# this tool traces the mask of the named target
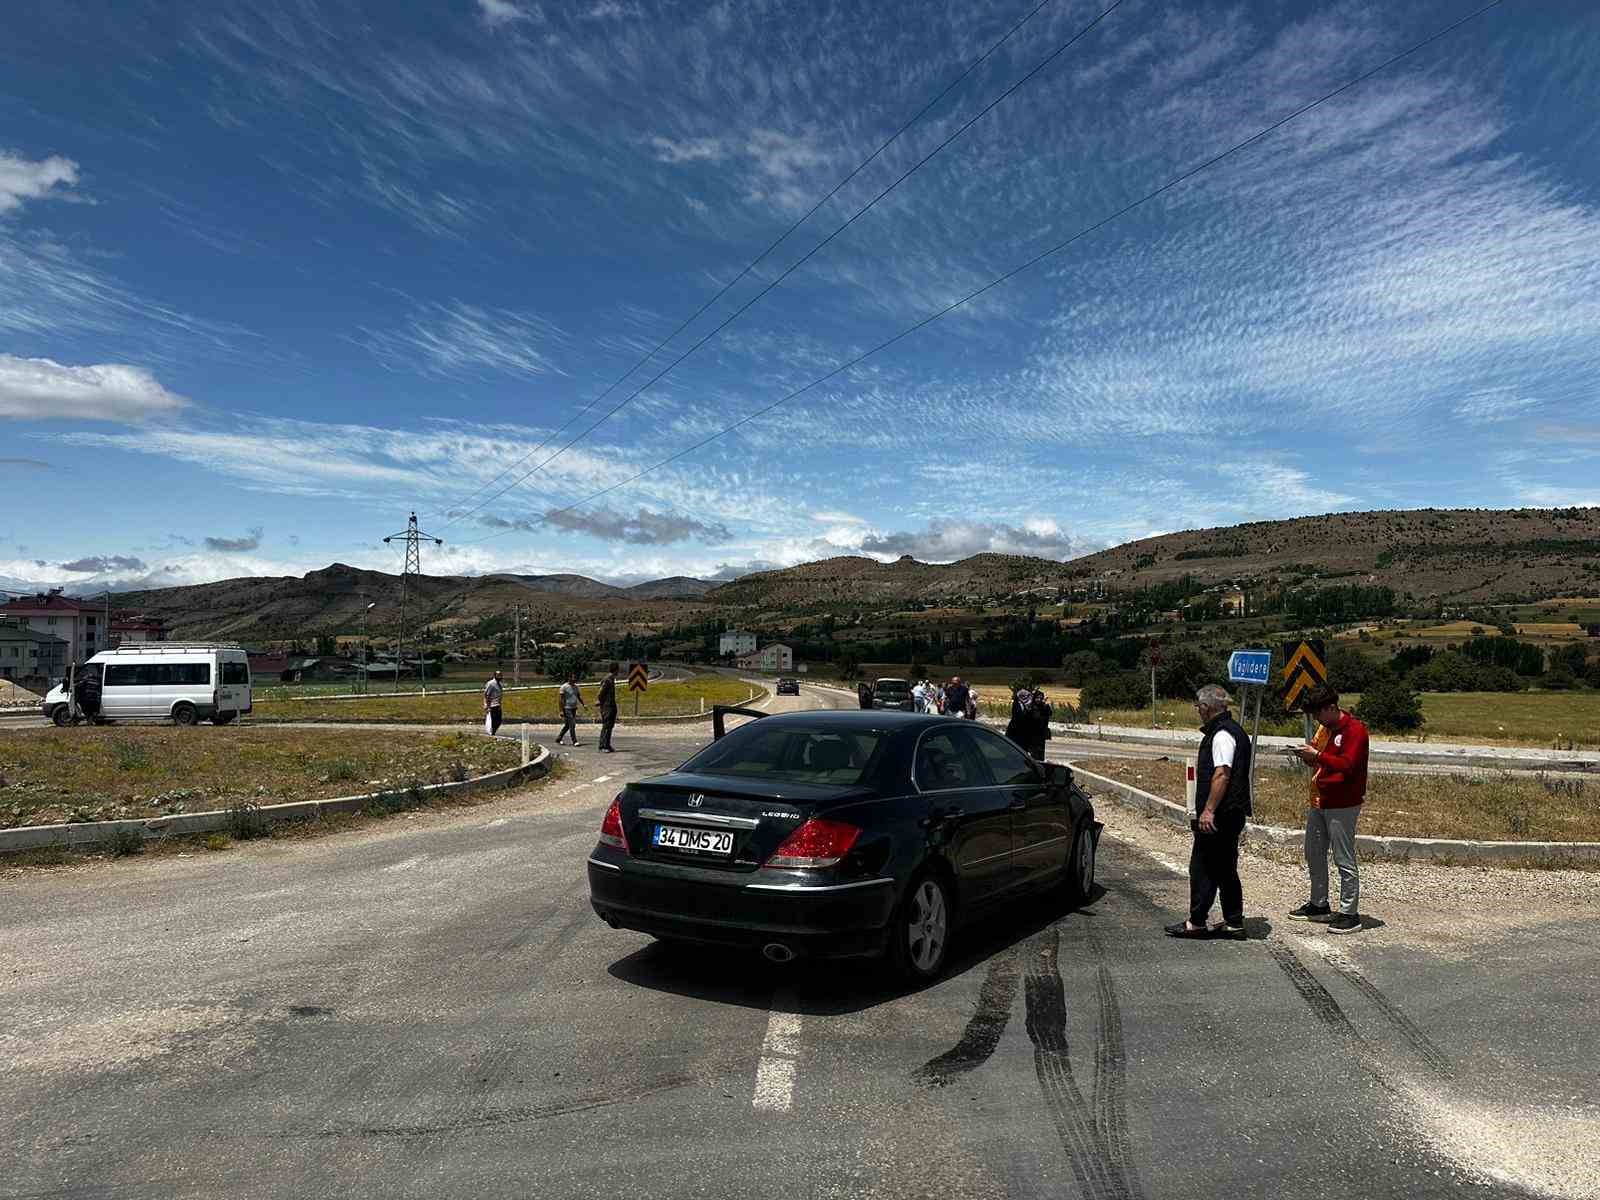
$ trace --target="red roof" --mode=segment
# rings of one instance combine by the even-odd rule
[[[100,612],[104,610],[104,603],[59,595],[42,594],[10,600],[0,605],[0,611],[12,615],[53,614],[86,611]]]

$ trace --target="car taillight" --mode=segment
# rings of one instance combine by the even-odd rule
[[[620,808],[621,795],[613,799],[604,816],[599,839],[601,843],[628,850],[628,846]]]
[[[832,866],[839,862],[849,851],[861,834],[861,829],[848,823],[818,818],[813,818],[806,821],[790,834],[767,861],[766,866],[812,868]]]

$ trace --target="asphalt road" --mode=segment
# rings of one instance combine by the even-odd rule
[[[1187,883],[1168,866],[1118,839],[1111,809],[1096,899],[1079,910],[1023,909],[968,939],[947,979],[909,993],[860,968],[778,969],[751,958],[679,952],[601,924],[588,909],[584,865],[604,807],[622,780],[676,765],[705,734],[698,728],[633,733],[623,726],[614,757],[580,746],[561,780],[480,808],[398,818],[357,834],[10,878],[0,883],[0,1092],[1,1195],[24,1197],[609,1197],[974,1197],[1493,1196],[1599,1193],[1573,1138],[1600,1134],[1595,1011],[1600,948],[1587,919],[1539,937],[1421,947],[1343,939],[1257,917],[1248,943],[1175,943],[1158,932],[1183,906]],[[808,689],[802,707],[834,702]]]

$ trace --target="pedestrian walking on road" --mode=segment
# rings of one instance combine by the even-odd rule
[[[1323,685],[1306,694],[1302,707],[1320,725],[1311,743],[1291,751],[1314,770],[1306,822],[1304,853],[1310,878],[1310,900],[1288,914],[1291,919],[1325,922],[1330,933],[1355,933],[1362,928],[1359,912],[1359,873],[1355,839],[1357,822],[1364,800],[1368,769],[1369,735],[1365,724],[1339,707],[1339,693]],[[1340,879],[1340,904],[1337,914],[1329,906],[1328,853],[1330,846]]]
[[[484,686],[483,693],[484,708],[486,716],[487,731],[491,736],[497,733],[502,723],[502,700],[503,694],[502,671],[496,670]]]
[[[1197,762],[1196,818],[1190,822],[1194,837],[1189,865],[1190,887],[1190,911],[1187,919],[1164,927],[1167,935],[1180,938],[1204,938],[1214,934],[1236,940],[1245,939],[1243,887],[1238,873],[1239,840],[1252,808],[1249,788],[1251,744],[1247,735],[1230,713],[1231,700],[1225,689],[1212,683],[1198,690],[1196,704],[1202,733]],[[1209,913],[1220,892],[1223,923],[1213,929],[1207,926]]]
[[[1005,736],[1037,761],[1043,762],[1045,757],[1045,742],[1050,738],[1049,723],[1054,713],[1042,690],[1021,687],[1014,693],[1010,720],[1005,731]]]
[[[614,662],[610,664],[608,677],[602,683],[597,700],[597,705],[601,722],[598,750],[605,752],[613,752],[612,733],[618,717],[618,706],[616,688],[619,664]]]
[[[914,711],[918,713],[926,713],[928,706],[928,689],[926,680],[919,680],[913,687],[911,692],[914,706]]]
[[[576,721],[578,710],[585,707],[577,681],[576,673],[569,673],[566,680],[559,693],[559,703],[564,723],[555,743],[561,745],[562,738],[570,733],[572,746],[576,747],[579,743],[576,737]]]

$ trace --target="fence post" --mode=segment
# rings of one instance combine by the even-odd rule
[[[528,723],[524,722],[522,726],[521,747],[521,762],[524,767],[531,762],[529,727]]]
[[[703,696],[700,699],[700,715],[704,715],[705,711],[705,700]]]

